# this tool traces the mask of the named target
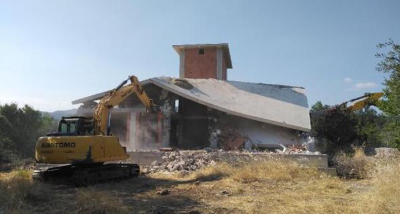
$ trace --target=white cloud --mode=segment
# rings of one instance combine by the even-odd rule
[[[354,84],[352,88],[350,89],[355,90],[369,89],[374,88],[378,86],[376,83],[372,82],[362,82]]]
[[[348,77],[344,78],[344,81],[348,83],[352,82],[353,81],[352,78]]]

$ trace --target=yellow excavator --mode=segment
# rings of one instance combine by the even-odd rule
[[[93,117],[63,117],[59,122],[58,131],[39,138],[35,148],[35,158],[37,163],[51,164],[50,167],[34,170],[33,177],[39,180],[45,180],[59,176],[68,176],[75,184],[84,186],[106,181],[130,177],[138,176],[140,172],[139,166],[135,164],[107,163],[108,162],[123,161],[129,158],[125,148],[120,145],[118,137],[111,135],[110,130],[111,109],[116,106],[124,100],[130,95],[134,93],[145,106],[147,112],[157,113],[159,109],[148,96],[135,75],[130,77],[104,96],[99,102],[95,109]],[[63,166],[52,167],[56,164]],[[126,85],[129,80],[130,84]]]
[[[310,116],[313,118],[333,113],[338,111],[348,113],[356,111],[364,108],[370,106],[376,106],[378,101],[383,95],[383,93],[378,92],[376,93],[367,93],[362,96],[358,97],[334,106],[328,109],[320,111],[310,111]],[[352,103],[351,106],[347,104]]]

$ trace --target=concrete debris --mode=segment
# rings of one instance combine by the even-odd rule
[[[307,134],[303,134],[302,137],[303,141],[303,145],[306,146],[307,150],[313,152],[317,151],[316,150],[316,139],[314,137],[310,136]]]
[[[225,129],[221,134],[221,145],[223,149],[228,150],[233,150],[243,148],[246,141],[247,141],[246,137],[244,137],[240,134],[238,130],[232,129]]]
[[[194,86],[186,80],[184,79],[170,79],[170,83],[171,82],[176,85],[180,87],[185,89],[190,90],[194,88]]]
[[[150,171],[151,173],[160,172],[174,172],[178,171],[185,172],[195,171],[207,166],[214,165],[217,158],[213,157],[213,153],[206,152],[202,151],[203,152],[189,151],[175,151],[171,152],[166,152],[162,157],[163,162],[155,161],[151,164]]]
[[[209,122],[210,124],[209,129],[211,130],[210,135],[209,141],[210,143],[210,147],[213,149],[221,148],[225,150],[232,150],[247,149],[251,147],[251,141],[248,137],[243,135],[236,129],[224,129],[221,131],[220,129],[216,128],[217,119],[214,117],[209,117]]]
[[[322,153],[318,152],[313,152],[309,151],[307,144],[299,145],[293,145],[286,147],[286,146],[282,144],[278,144],[283,148],[283,150],[275,149],[276,153],[283,154],[313,154],[317,155]]]
[[[187,173],[199,170],[205,167],[215,165],[219,161],[243,161],[250,159],[257,160],[255,159],[263,160],[263,158],[269,158],[263,155],[270,154],[280,154],[285,155],[290,154],[313,155],[320,155],[320,152],[311,152],[305,149],[305,147],[293,146],[287,147],[281,144],[282,150],[278,150],[278,148],[275,152],[267,151],[255,151],[237,150],[233,150],[229,151],[221,149],[214,150],[209,148],[202,150],[192,150],[170,151],[164,152],[159,161],[155,161],[151,163],[148,172],[151,173],[163,173],[180,172]]]

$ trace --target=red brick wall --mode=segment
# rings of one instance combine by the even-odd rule
[[[227,70],[226,63],[224,55],[222,58],[222,80],[227,80]]]
[[[185,49],[185,58],[184,67],[185,73],[184,78],[212,78],[217,79],[217,52],[216,48],[204,48],[204,54],[199,54],[199,48],[192,48],[190,49]]]

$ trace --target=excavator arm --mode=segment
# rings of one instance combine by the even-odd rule
[[[314,118],[329,114],[336,111],[346,112],[348,113],[356,111],[372,105],[376,106],[376,105],[379,100],[383,95],[384,94],[379,92],[377,93],[367,93],[364,95],[350,100],[334,106],[328,109],[319,111],[310,111],[310,115],[313,119]],[[348,106],[349,103],[352,103],[352,105]]]
[[[364,96],[350,100],[349,102],[355,102],[353,101],[359,100],[358,102],[353,103],[353,105],[347,107],[347,111],[351,112],[359,110],[371,105],[376,105],[376,104],[378,101],[383,95],[383,93],[368,93],[364,95]],[[360,100],[359,99],[362,99]]]
[[[131,76],[126,80],[124,81],[114,89],[108,93],[101,99],[96,108],[94,114],[94,128],[95,126],[94,133],[96,135],[109,135],[110,130],[109,126],[110,122],[110,110],[119,104],[127,98],[131,94],[135,93],[139,99],[143,104],[146,107],[147,111],[156,112],[158,108],[154,104],[152,100],[148,96],[141,85],[136,76]],[[129,80],[131,84],[125,85]]]

